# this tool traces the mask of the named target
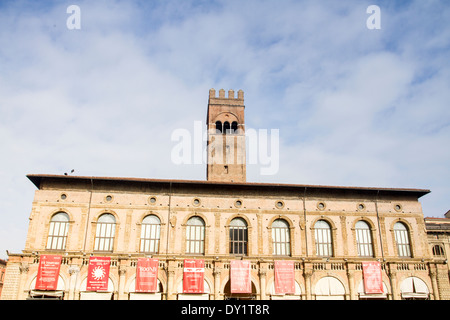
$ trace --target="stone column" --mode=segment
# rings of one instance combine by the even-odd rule
[[[24,284],[26,280],[29,269],[29,267],[28,263],[23,263],[23,261],[19,268],[20,272],[19,283],[16,300],[23,300],[27,298],[25,297],[24,296]]]
[[[305,288],[306,300],[311,300],[312,298],[311,279],[313,271],[310,267],[310,266],[305,264],[304,274],[305,284]]]
[[[119,268],[119,281],[118,296],[118,300],[126,300],[129,298],[125,295],[124,290],[125,292],[125,281],[126,271],[126,266],[120,265]]]
[[[175,271],[173,270],[168,270],[168,275],[167,292],[167,300],[176,300],[176,293],[174,297],[173,287],[173,283],[174,281]]]
[[[436,275],[438,290],[438,294],[437,294],[440,298],[442,300],[450,300],[450,290],[449,273],[448,268],[446,264],[436,264]]]
[[[357,300],[357,294],[354,282],[354,265],[352,264],[353,265],[348,264],[347,267],[347,274],[348,278],[349,292],[350,300]]]
[[[262,268],[262,264],[261,263],[259,272],[260,284],[260,298],[261,300],[265,300],[267,299],[266,294],[266,269],[264,268]]]
[[[16,299],[19,300],[25,300],[26,297],[22,296],[24,295],[23,292],[24,288],[23,287],[27,278],[28,271],[30,268],[28,264],[29,263],[23,263],[23,261],[19,268],[20,273],[18,290],[17,291],[17,295]]]
[[[221,300],[220,293],[220,280],[221,270],[217,267],[216,267],[213,273],[214,277],[214,299],[217,300]]]
[[[69,296],[68,300],[76,300],[75,294],[76,288],[76,284],[78,276],[80,269],[77,265],[71,265],[68,271],[70,275],[69,286]]]
[[[437,273],[433,265],[433,269],[431,269],[431,265],[430,264],[429,271],[429,272],[432,284],[434,300],[440,300],[440,298],[437,281]]]
[[[399,292],[398,292],[397,273],[397,266],[391,263],[390,265],[389,263],[390,274],[389,272],[391,283],[392,300],[400,300]]]

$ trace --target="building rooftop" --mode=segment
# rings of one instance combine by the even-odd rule
[[[27,177],[38,189],[41,189],[41,185],[44,180],[64,181],[68,182],[73,181],[83,182],[91,184],[95,182],[112,182],[133,183],[156,184],[176,186],[190,185],[195,186],[211,186],[222,187],[245,188],[256,188],[299,189],[299,192],[314,191],[346,191],[385,195],[389,194],[413,196],[419,198],[431,192],[427,189],[395,188],[361,187],[349,186],[308,185],[304,184],[291,184],[269,183],[245,182],[221,182],[201,180],[158,179],[123,177],[106,177],[84,176],[61,175],[41,174],[28,174]]]

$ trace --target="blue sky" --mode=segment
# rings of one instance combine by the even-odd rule
[[[353,186],[427,188],[433,192],[421,199],[425,216],[441,217],[449,209],[450,179],[450,61],[450,4],[446,1],[236,1],[101,1],[0,1],[0,145],[3,151],[0,160],[0,258],[6,258],[5,250],[20,252],[24,246],[35,187],[24,176],[30,173],[61,174],[75,168],[75,175],[192,179],[206,179],[206,165],[176,165],[171,161],[172,131],[181,128],[193,131],[195,121],[205,122],[209,88],[245,90],[246,128],[279,130],[280,169],[273,175],[261,175],[258,165],[249,165],[247,181]],[[368,30],[366,8],[373,3],[381,8],[381,30]],[[81,12],[81,30],[69,30],[66,25],[68,5],[79,5]]]

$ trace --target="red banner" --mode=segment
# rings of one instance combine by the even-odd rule
[[[251,280],[251,274],[250,261],[242,260],[231,260],[230,263],[231,290],[231,293],[252,293]]]
[[[368,294],[376,294],[383,293],[383,286],[381,268],[380,262],[375,261],[373,262],[362,262],[365,293]]]
[[[204,293],[204,260],[190,260],[186,259],[184,262],[183,285],[183,293]]]
[[[89,261],[87,282],[86,289],[88,291],[107,291],[108,289],[109,272],[110,266],[110,257],[91,257]]]
[[[275,294],[295,294],[294,266],[294,261],[275,261],[274,265],[275,267]]]
[[[61,262],[62,257],[58,255],[41,255],[40,258],[37,277],[35,287],[36,290],[56,290],[58,281]]]
[[[143,258],[139,258],[138,260],[136,272],[136,277],[135,292],[157,292],[158,265],[158,259]]]

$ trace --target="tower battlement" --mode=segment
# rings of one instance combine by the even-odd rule
[[[238,105],[242,106],[243,104],[244,98],[244,94],[243,90],[239,90],[237,93],[237,98],[234,90],[228,90],[228,94],[226,97],[224,89],[220,89],[218,93],[218,96],[216,96],[216,90],[213,88],[209,90],[209,104],[221,104],[234,105]]]

